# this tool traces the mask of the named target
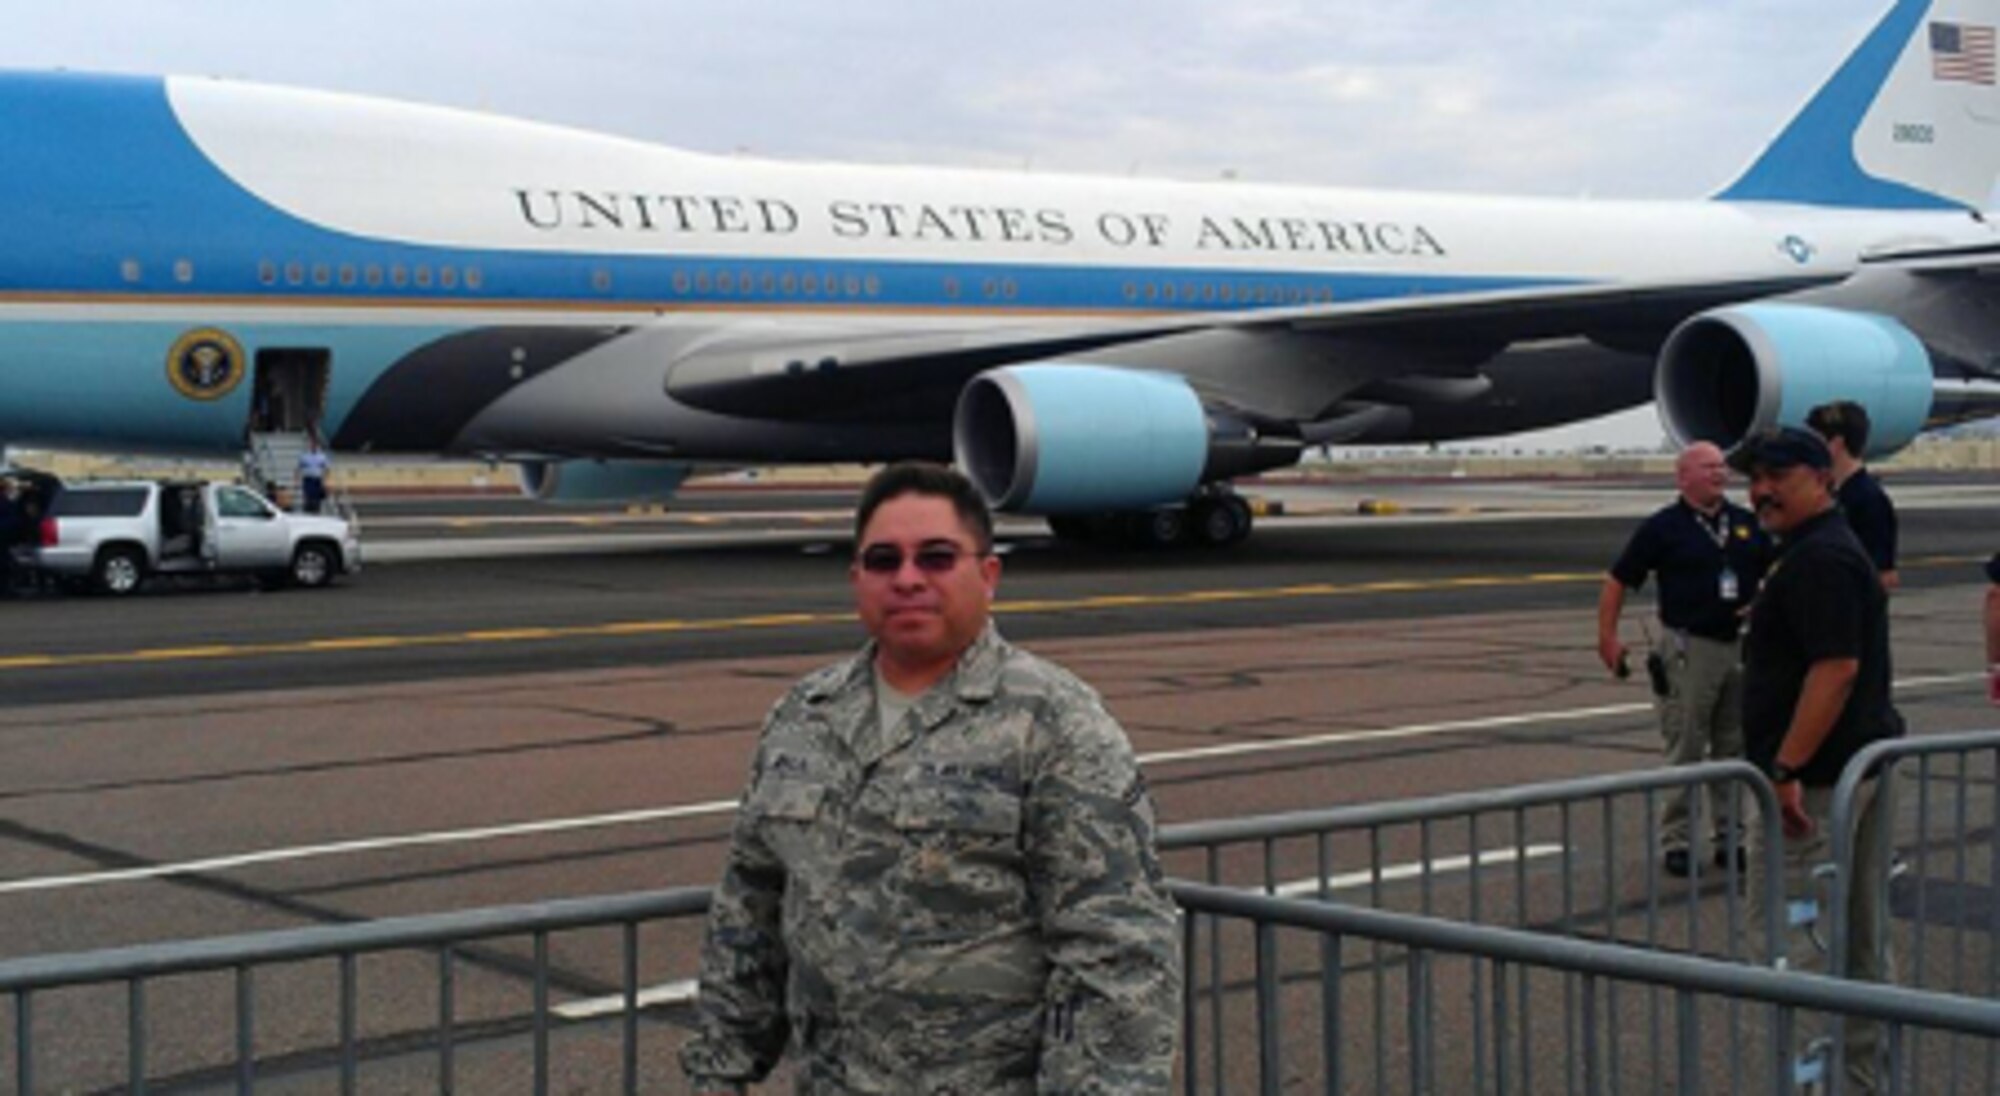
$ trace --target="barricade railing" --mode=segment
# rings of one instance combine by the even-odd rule
[[[1481,924],[1494,923],[1760,962],[1782,955],[1778,902],[1747,902],[1747,885],[1777,884],[1778,825],[1775,795],[1762,773],[1743,761],[1716,762],[1334,808],[1164,826],[1158,841],[1171,875],[1286,897],[1313,897]],[[1691,788],[1690,832],[1704,834],[1715,816],[1736,842],[1735,856],[1692,856],[1686,880],[1668,875],[1658,836],[1665,799]],[[1762,829],[1765,870],[1744,874],[1743,837],[1753,825]],[[1534,889],[1529,881],[1554,874],[1555,885]],[[1753,907],[1763,924],[1750,925]]]
[[[2000,731],[1889,739],[1869,745],[1849,762],[1835,790],[1830,822],[1831,861],[1823,874],[1827,930],[1818,938],[1827,945],[1828,971],[1841,976],[1855,926],[1846,914],[1863,866],[1872,864],[1887,906],[1881,913],[1896,984],[1987,998],[2000,997],[2000,819]],[[2000,1046],[1981,1045],[1978,1059],[1968,1063],[1964,1039],[1926,1035],[1909,1056],[1911,1083],[1918,1088],[1933,1082],[1955,1090],[1961,1077],[1976,1078],[1981,1092],[2000,1092]],[[1873,850],[1860,848],[1858,826],[1864,801],[1872,794],[1882,818]]]
[[[1282,899],[1229,888],[1176,882],[1191,980],[1185,999],[1183,1085],[1186,1095],[1256,1092],[1574,1094],[1660,1092],[1791,1093],[1800,1089],[1795,1047],[1837,1016],[1886,1024],[1886,1092],[1989,1092],[1975,1087],[1911,1086],[1903,1065],[1920,1033],[1951,1033],[1992,1047],[2000,1038],[2000,1003],[1596,941],[1323,902]],[[1384,1016],[1352,991],[1374,945],[1392,949],[1399,1007]],[[1224,986],[1197,984],[1203,942],[1227,939]],[[1467,984],[1480,971],[1499,990],[1484,1004],[1436,986]],[[1671,1006],[1649,1023],[1639,1002],[1665,995]],[[1818,1092],[1853,1091],[1845,1076],[1822,1075]],[[1468,1036],[1484,1013],[1484,1035]]]
[[[642,993],[644,961],[665,959],[689,969],[709,890],[686,888],[123,948],[76,955],[27,958],[0,963],[0,996],[13,1004],[12,1077],[18,1094],[116,1089],[144,1094],[158,1073],[247,1094],[275,1061],[283,1074],[337,1075],[337,1091],[519,1091],[523,1085],[517,1044],[528,1042],[527,1081],[538,1096],[551,1090],[553,1031],[568,1024],[554,997],[597,999],[595,1027],[616,1021],[615,1051],[598,1041],[586,1049],[626,1094],[662,1091],[679,1080],[671,1052],[641,1054]],[[608,929],[619,935],[609,971],[580,971],[589,961],[575,956],[559,972],[552,954],[556,934]],[[364,960],[389,964],[381,973],[397,986],[364,1015]],[[125,1062],[107,1061],[103,1043],[78,1044],[95,1026],[112,1030],[123,1011]],[[113,990],[87,1000],[66,1002],[58,1017],[43,1017],[42,1001],[64,990]],[[48,1041],[71,1050],[46,1077],[42,1049]],[[364,1082],[364,1060],[389,1063],[395,1076]],[[333,1001],[331,1033],[301,1019]],[[496,946],[508,938],[527,940],[526,955]],[[601,1082],[563,1085],[561,1091],[605,1091]],[[227,978],[226,987],[184,984],[202,976]],[[478,1044],[507,1043],[502,1053],[480,1055]],[[657,938],[661,928],[685,929],[669,943]],[[332,971],[302,969],[331,959]],[[430,980],[428,996],[409,987]],[[260,1028],[277,1029],[260,1046]],[[615,1052],[615,1069],[603,1064]]]

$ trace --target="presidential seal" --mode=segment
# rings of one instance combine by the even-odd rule
[[[190,331],[176,340],[168,354],[166,369],[168,378],[176,390],[191,400],[215,400],[231,392],[242,379],[244,371],[244,352],[237,340],[220,329],[204,328]]]

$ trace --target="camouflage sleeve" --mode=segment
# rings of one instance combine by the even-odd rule
[[[764,766],[760,747],[735,823],[730,852],[709,912],[696,1002],[697,1034],[680,1052],[681,1066],[696,1093],[741,1091],[745,1084],[763,1080],[781,1057],[789,1032],[785,1001],[788,962],[780,928],[784,878],[781,864],[759,838],[747,806]]]
[[[1025,824],[1030,883],[1051,962],[1038,1088],[1043,1094],[1168,1093],[1178,1041],[1180,951],[1175,908],[1165,889],[1154,843],[1154,810],[1124,732],[1092,695],[1065,697],[1050,713],[1054,725],[1036,766]]]

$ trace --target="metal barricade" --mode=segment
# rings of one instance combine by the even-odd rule
[[[1830,821],[1831,863],[1828,867],[1828,970],[1845,975],[1848,944],[1856,929],[1848,913],[1865,851],[1857,839],[1862,804],[1872,792],[1883,819],[1870,860],[1891,877],[1886,882],[1887,909],[1880,911],[1896,984],[1989,998],[2000,995],[2000,843],[2000,731],[1891,739],[1870,745],[1850,760],[1835,790]],[[1907,1062],[1912,1091],[1934,1084],[1956,1091],[1962,1078],[1977,1082],[1979,1092],[2000,1092],[2000,1047],[1986,1043],[1969,1062],[1966,1041],[1941,1034],[1914,1039]]]
[[[1972,1038],[1989,1048],[2000,1042],[2000,1003],[1773,969],[1717,959],[1329,903],[1285,899],[1194,883],[1175,883],[1191,977],[1184,1013],[1183,1091],[1187,1094],[1310,1092],[1431,1094],[1788,1093],[1800,1090],[1793,1044],[1831,1016],[1875,1020],[1888,1026],[1888,1092],[1958,1093],[1988,1089],[1913,1085],[1900,1065],[1914,1055],[1918,1036]],[[1398,1006],[1384,1015],[1354,991],[1376,948],[1390,951]],[[1194,982],[1204,941],[1229,956],[1221,986]],[[1481,974],[1499,990],[1483,1003],[1456,989]],[[1648,1023],[1638,1002],[1665,997],[1665,1021]],[[1823,1078],[1821,1092],[1854,1091],[1840,1075]],[[1210,1047],[1236,1048],[1234,1055],[1216,1058]],[[1751,1048],[1742,1054],[1722,1053],[1731,1043]]]
[[[1770,869],[1778,862],[1775,794],[1762,774],[1743,761],[1725,761],[1429,797],[1162,827],[1159,844],[1171,875],[1288,897],[1309,897],[1444,917],[1475,924],[1500,924],[1759,962],[1781,955],[1779,904],[1747,902],[1743,859],[1694,857],[1687,880],[1668,876],[1656,838],[1665,798],[1693,788],[1691,831],[1702,834],[1714,809],[1728,832],[1741,836],[1760,826]],[[1762,869],[1747,878],[1777,883],[1775,871]],[[1749,924],[1753,904],[1761,913],[1762,925]]]
[[[650,995],[641,993],[643,959],[680,961],[690,969],[709,890],[689,888],[153,945],[0,963],[0,995],[13,1003],[13,1090],[21,1094],[111,1089],[143,1094],[162,1072],[187,1083],[251,1093],[265,1071],[314,1091],[518,1091],[529,1083],[537,1095],[551,1091],[557,1029],[586,1029],[590,1042],[575,1049],[592,1060],[593,1077],[616,1076],[622,1093],[655,1092],[679,1081],[673,1054],[642,1049],[640,1017]],[[618,943],[608,964],[573,955],[560,971],[551,951],[575,932],[615,932]],[[80,1038],[117,1025],[121,1012],[126,1034],[123,1064]],[[362,971],[365,962],[389,964],[398,992],[376,1000]],[[414,1002],[408,986],[424,980],[429,965],[432,993]],[[606,1091],[601,1080],[593,1084],[562,1083],[561,1091]],[[526,939],[526,953],[501,947],[507,938]],[[364,1064],[390,1071],[364,1080]],[[306,1022],[312,1012],[333,1023]]]

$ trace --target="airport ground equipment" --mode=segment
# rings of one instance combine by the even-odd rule
[[[1723,762],[1423,799],[1166,827],[1161,838],[1170,872],[1191,865],[1201,878],[1172,884],[1184,913],[1187,971],[1180,1090],[1190,1095],[1281,1091],[1458,1093],[1794,1092],[1802,1079],[1827,1076],[1827,1057],[1798,1052],[1803,1037],[1848,1016],[1890,1024],[1896,1092],[1991,1092],[2000,1075],[2000,1003],[1974,985],[1873,986],[1773,967],[1773,926],[1748,917],[1742,887],[1775,871],[1667,878],[1650,838],[1664,797],[1691,782],[1719,787],[1729,820],[1774,818],[1771,786],[1742,762]],[[21,1092],[192,1087],[340,1091],[683,1091],[672,1061],[684,1028],[707,891],[677,889],[0,962],[0,997],[12,1001],[12,1032],[0,1031],[0,1064]],[[1955,756],[1961,776],[1929,811],[1959,827],[1952,860],[1994,845],[1991,785],[1974,759],[2000,754],[1998,733],[1890,743],[1860,760],[1918,771]],[[1954,945],[1953,964],[1987,971],[1996,960],[1988,935]]]
[[[309,588],[322,586],[362,566],[357,527],[350,515],[289,513],[245,486],[200,481],[134,480],[73,484],[57,495],[42,523],[30,563],[45,573],[113,596],[129,595],[151,576],[251,573]]]

